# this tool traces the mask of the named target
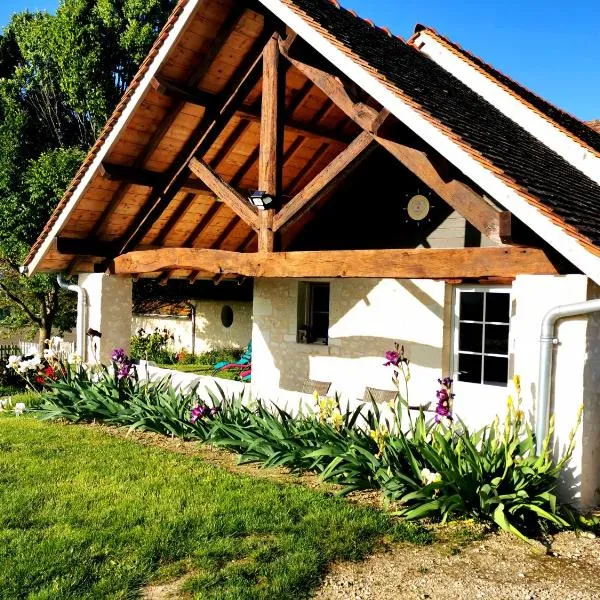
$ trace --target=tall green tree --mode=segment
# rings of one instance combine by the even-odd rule
[[[73,326],[75,317],[74,298],[60,289],[53,276],[43,274],[28,278],[19,275],[18,268],[46,222],[92,143],[134,75],[174,5],[176,0],[61,0],[55,16],[41,11],[16,13],[0,35],[0,313],[5,315],[0,324],[10,328],[28,326],[38,329],[41,342],[49,337],[53,328],[64,330]]]

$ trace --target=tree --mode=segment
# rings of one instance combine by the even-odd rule
[[[0,198],[0,310],[5,317],[0,324],[10,327],[32,326],[38,329],[41,342],[48,338],[53,327],[64,330],[73,327],[75,318],[74,297],[60,289],[53,276],[37,275],[28,279],[19,275],[18,268],[46,222],[97,135],[132,78],[174,5],[175,0],[62,0],[55,16],[42,12],[16,14],[0,36]]]

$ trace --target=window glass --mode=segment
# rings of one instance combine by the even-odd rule
[[[484,376],[483,383],[489,385],[506,386],[508,377],[508,357],[502,357],[484,356]]]
[[[508,325],[492,325],[486,324],[485,329],[485,353],[490,354],[499,354],[508,355]]]
[[[510,294],[500,290],[465,291],[458,289],[457,349],[458,380],[471,383],[500,386],[506,386],[508,381],[509,332],[510,310]]]
[[[509,323],[510,301],[510,295],[507,293],[486,293],[486,316],[485,318],[486,322]]]
[[[226,329],[232,326],[234,318],[234,314],[233,310],[230,306],[226,305],[222,307],[221,316],[221,320],[222,324]]]
[[[462,292],[460,295],[460,320],[479,321],[483,321],[483,310],[484,294],[480,292]]]
[[[481,383],[482,375],[482,366],[481,355],[459,353],[458,376],[458,380],[473,383]]]
[[[461,323],[459,334],[459,351],[468,351],[481,353],[483,340],[482,336],[483,330],[483,324]]]
[[[300,282],[298,292],[298,318],[297,341],[303,343],[328,344],[330,284],[326,283]]]

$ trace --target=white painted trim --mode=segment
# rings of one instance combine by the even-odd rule
[[[454,381],[458,383],[459,343],[460,319],[460,305],[459,300],[460,294],[465,292],[498,293],[508,294],[510,299],[512,299],[512,287],[509,285],[457,285],[453,287],[452,308],[452,342],[451,371]],[[511,341],[513,324],[509,306],[508,339],[508,352],[507,356],[509,363],[509,371],[510,373]],[[490,387],[496,389],[501,386],[490,386],[480,383],[471,385],[478,385],[482,389]],[[482,346],[482,358],[486,355],[485,348]],[[484,329],[486,320],[483,314]]]
[[[66,223],[82,197],[101,164],[117,142],[121,134],[137,108],[143,100],[151,84],[153,78],[162,65],[173,47],[178,41],[184,29],[200,2],[205,0],[189,0],[150,65],[116,123],[83,176],[75,191],[42,244],[28,265],[28,273],[33,274],[40,262],[49,250],[54,239]]]
[[[416,48],[500,110],[504,114],[557,153],[568,162],[600,185],[600,157],[591,151],[586,146],[570,137],[558,126],[549,121],[528,105],[508,92],[502,85],[486,76],[465,59],[455,54],[427,31],[422,31],[413,39]]]
[[[486,168],[470,154],[418,111],[403,100],[382,82],[318,32],[306,21],[280,0],[259,0],[270,10],[300,36],[418,135],[438,151],[501,205],[530,227],[566,258],[597,283],[600,284],[600,257],[593,254],[540,211],[528,202],[528,200]]]

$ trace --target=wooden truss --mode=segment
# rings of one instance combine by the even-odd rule
[[[388,133],[396,121],[385,109],[379,109],[357,98],[351,83],[334,70],[301,57],[304,43],[267,16],[262,31],[220,95],[197,90],[198,83],[238,23],[244,11],[244,2],[230,14],[207,57],[184,86],[156,75],[152,87],[161,94],[177,99],[175,107],[163,120],[136,164],[126,167],[104,162],[101,173],[121,184],[87,240],[57,239],[56,250],[63,254],[104,257],[99,270],[108,270],[120,276],[162,271],[164,283],[177,271],[190,270],[192,281],[208,271],[219,280],[226,275],[261,277],[401,277],[445,278],[512,277],[519,273],[556,273],[555,268],[540,249],[502,246],[510,241],[511,214],[501,210],[461,178],[443,158],[427,148]],[[282,252],[313,207],[330,194],[379,146],[387,151],[485,236],[501,246],[495,248],[344,251],[330,252]],[[347,144],[346,148],[280,209],[256,210],[235,187],[250,167],[258,162],[259,189],[276,199],[281,199],[284,163],[302,142],[304,135]],[[155,173],[142,167],[186,103],[204,107],[204,116],[166,173]],[[315,85],[329,98],[327,107],[337,107],[363,131],[350,141],[342,134],[323,130],[317,123],[298,123],[289,117]],[[97,241],[113,211],[133,184],[153,189],[138,215],[118,241],[107,243]],[[260,121],[260,145],[229,182],[217,175],[216,168],[249,124]],[[181,248],[161,248],[167,236],[188,209],[199,190],[215,196],[221,202],[213,204],[191,232]],[[216,241],[204,250],[193,249],[195,242],[224,205],[235,214]],[[189,192],[151,244],[157,249],[135,251],[178,192]],[[306,77],[307,83],[285,108],[285,72],[292,66]],[[240,222],[246,223],[251,231],[234,253],[220,250],[220,245]],[[205,156],[233,115],[240,121],[217,154],[208,161]],[[261,105],[247,103],[248,94],[262,78]],[[283,154],[283,135],[289,129],[302,136]],[[258,239],[258,253],[243,252],[256,235]]]

